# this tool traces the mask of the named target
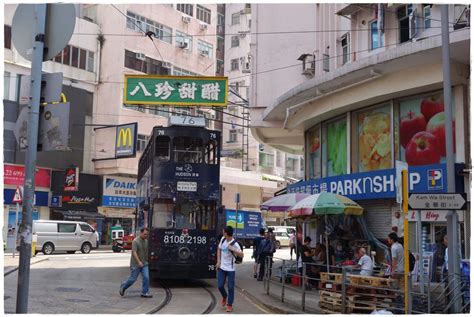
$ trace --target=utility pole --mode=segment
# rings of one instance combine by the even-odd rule
[[[449,41],[449,9],[448,5],[441,5],[442,49],[443,73],[443,88],[445,111],[446,162],[448,193],[455,193],[454,155],[453,144],[452,110],[451,99],[451,79]],[[458,216],[455,210],[450,210],[447,219],[448,247],[448,273],[449,287],[453,288],[450,296],[454,301],[452,308],[452,313],[461,313],[460,280],[460,263],[459,252],[460,248],[458,238]]]
[[[46,14],[47,4],[35,4],[35,38],[33,48],[33,55],[31,69],[31,87],[30,91],[31,95],[29,108],[28,129],[28,146],[25,161],[25,178],[22,217],[22,222],[20,226],[20,253],[17,290],[16,313],[24,314],[28,313],[29,280],[30,274],[30,267],[32,236],[32,217],[34,198],[38,135],[42,69],[45,34]]]

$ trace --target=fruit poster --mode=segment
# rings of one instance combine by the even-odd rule
[[[392,165],[391,114],[391,110],[390,105],[371,110],[358,113],[357,117],[358,129],[358,156],[359,172],[364,172],[385,169],[390,169]]]
[[[308,132],[308,150],[309,156],[308,154],[309,164],[309,178],[312,179],[321,177],[321,150],[320,127],[319,125],[314,128]]]
[[[400,152],[401,160],[406,162],[411,166],[445,163],[446,159],[445,115],[443,97],[441,93],[436,95],[400,102]],[[455,153],[455,123],[453,119],[452,123],[453,131],[453,144]],[[453,109],[453,117],[454,119],[454,100],[452,101]]]
[[[326,125],[327,131],[327,176],[335,176],[345,174],[347,173],[347,123],[345,118],[335,122],[330,123]]]

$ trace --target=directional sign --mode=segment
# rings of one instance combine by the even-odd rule
[[[22,193],[23,191],[21,187],[19,186],[17,186],[14,197],[13,198],[12,202],[15,203],[22,203]]]
[[[414,194],[410,194],[409,199],[409,208],[413,210],[461,210],[466,209],[466,193],[451,193],[441,194],[419,193]]]

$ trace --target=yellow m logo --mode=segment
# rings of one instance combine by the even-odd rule
[[[117,147],[120,147],[120,143],[122,147],[128,146],[129,147],[133,147],[131,132],[131,130],[128,126],[128,128],[121,128],[118,133],[117,143]],[[127,137],[128,139],[128,144],[127,141]]]

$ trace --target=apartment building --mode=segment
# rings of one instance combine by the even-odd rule
[[[415,192],[446,191],[446,178],[445,151],[434,151],[426,161],[419,161],[408,148],[410,142],[417,142],[415,131],[422,132],[422,137],[441,139],[439,148],[444,148],[444,133],[443,75],[441,53],[441,16],[440,5],[434,4],[252,4],[252,38],[251,42],[252,72],[250,101],[252,133],[257,141],[291,154],[305,154],[305,181],[288,186],[288,191],[314,193],[330,191],[345,195],[355,200],[362,206],[369,228],[377,238],[384,240],[389,232],[397,231],[399,235],[404,235],[394,188],[395,164],[397,160],[408,162],[410,168],[411,190]],[[449,4],[451,67],[456,171],[470,167],[469,94],[470,47],[469,6]],[[446,231],[446,213],[435,220],[423,214],[423,231],[428,244],[441,245],[443,235]],[[466,257],[469,253],[470,218],[468,210],[460,213],[460,238]],[[470,191],[469,175],[456,172],[457,192]],[[415,223],[410,221],[410,241],[415,241]],[[423,123],[411,130],[410,126],[415,117]],[[416,250],[416,246],[410,243],[410,250]],[[429,107],[436,110],[432,113],[428,112]],[[437,172],[436,181],[431,175]],[[443,126],[438,132],[436,126]]]

